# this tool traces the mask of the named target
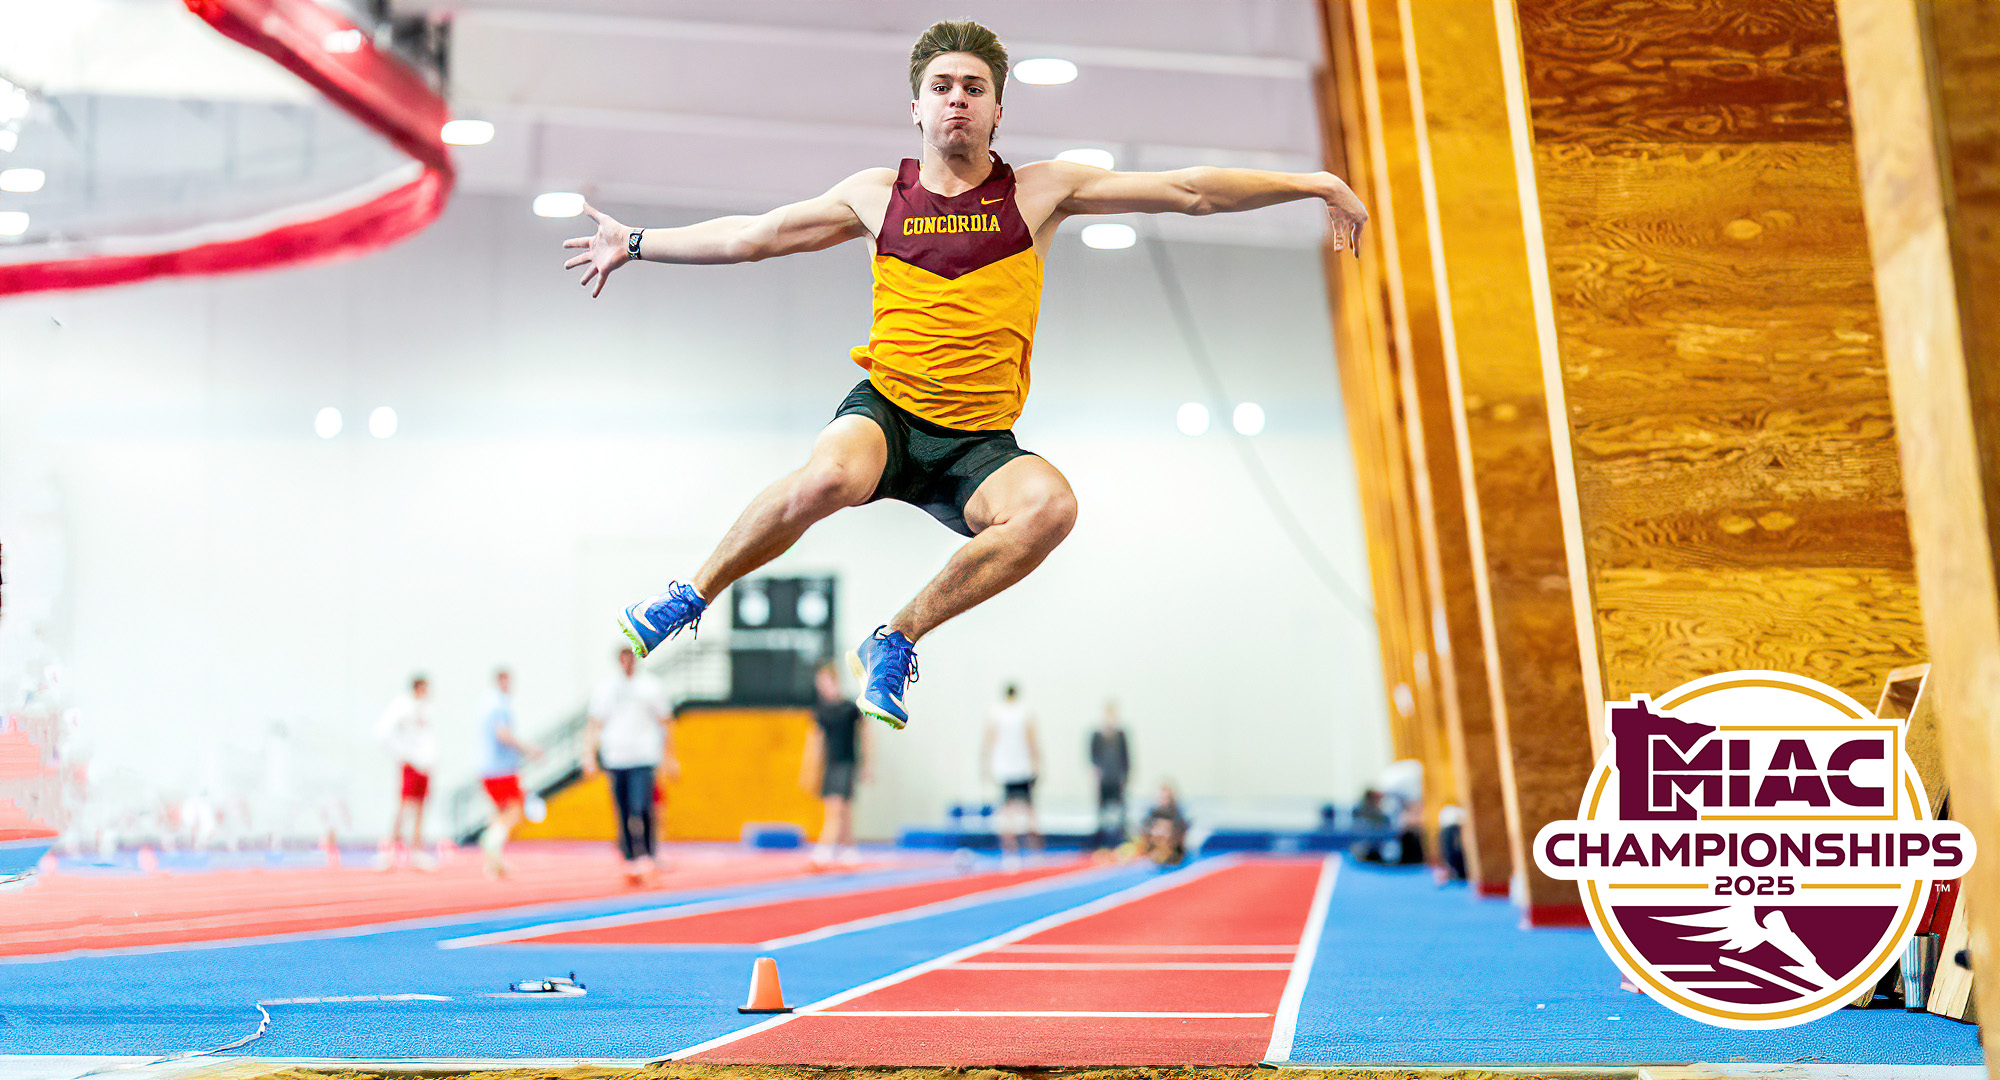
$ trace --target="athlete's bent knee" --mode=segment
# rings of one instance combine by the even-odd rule
[[[819,517],[857,503],[865,493],[857,496],[858,481],[853,471],[838,462],[816,460],[804,467],[799,474],[790,499],[790,509],[796,515]]]
[[[1048,544],[1058,543],[1067,536],[1075,524],[1078,506],[1075,496],[1065,485],[1047,485],[1034,492],[1015,519],[1023,521]]]

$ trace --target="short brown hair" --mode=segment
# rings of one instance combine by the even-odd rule
[[[920,97],[923,77],[928,64],[939,55],[950,53],[968,53],[986,62],[992,75],[996,102],[1001,99],[1009,66],[1006,50],[992,30],[969,20],[936,22],[922,34],[913,47],[910,59],[910,76],[913,98]]]

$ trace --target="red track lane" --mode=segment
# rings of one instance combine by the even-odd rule
[[[1008,1066],[1251,1065],[1263,1059],[1290,970],[1243,970],[1239,965],[1288,963],[1303,933],[1323,866],[1321,859],[1248,861],[916,975],[817,1013],[808,1013],[698,1055],[691,1060],[749,1064]],[[874,1013],[1072,1012],[1165,1014],[1150,1016],[870,1016]],[[1138,965],[1197,963],[1229,965],[1188,970],[1158,969]],[[1228,1017],[1191,1016],[1204,1013],[1254,1014]],[[1013,970],[1024,963],[1047,970]]]
[[[1068,873],[1086,864],[1076,863],[1012,873],[990,873],[917,884],[775,902],[678,918],[664,911],[661,920],[563,932],[516,940],[509,944],[588,944],[613,945],[718,944],[754,944],[806,933],[847,922],[889,914]]]
[[[378,873],[362,868],[248,869],[124,876],[57,873],[44,876],[29,889],[0,895],[0,957],[51,955],[80,950],[163,946],[326,931],[548,903],[638,894],[624,884],[619,863],[608,845],[517,846],[508,853],[514,875],[497,883],[483,878],[477,857],[461,857],[435,871]],[[805,856],[698,851],[681,855],[673,870],[661,876],[660,888],[675,890],[739,885],[806,875]]]
[[[1027,951],[1004,947],[980,956],[975,962],[981,964],[1005,963],[1014,964],[1135,964],[1182,963],[1207,964],[1224,963],[1287,964],[1293,959],[1294,947],[1288,945],[1281,951],[1224,951],[1216,950],[1186,951],[1186,947],[1165,946],[1158,949],[1119,948],[1114,951],[1077,951],[1048,947],[1037,947]]]
[[[1320,859],[1243,863],[1176,888],[1148,896],[1108,912],[1053,928],[1017,944],[1276,945],[1297,945],[1322,865]]]
[[[1269,1012],[1275,1007],[1289,973],[1282,971],[1205,971],[1111,970],[989,971],[954,966],[935,971],[837,1006],[828,1012],[961,1010],[966,1011],[1030,1011]],[[1263,1023],[1268,1042],[1269,1020]]]
[[[828,1066],[852,1066],[921,1064],[1050,1066],[1085,1065],[1113,1067],[1155,1064],[1218,1066],[1255,1064],[1267,1046],[1272,1026],[1271,1019],[1183,1020],[1074,1018],[837,1018],[821,1015],[808,1015],[691,1060],[754,1064],[789,1064],[807,1062]]]

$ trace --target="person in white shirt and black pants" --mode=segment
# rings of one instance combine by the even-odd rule
[[[1032,715],[1019,698],[1018,686],[1009,683],[1004,689],[1003,700],[995,704],[989,713],[982,751],[984,770],[989,780],[1002,788],[1001,806],[995,820],[1002,852],[1002,870],[1010,871],[1021,868],[1021,832],[1026,831],[1029,853],[1039,853],[1043,843],[1033,808],[1033,791],[1039,772],[1039,747]]]
[[[657,870],[654,854],[657,830],[656,783],[679,778],[678,764],[672,752],[671,715],[664,686],[650,674],[638,671],[632,649],[619,650],[620,673],[607,677],[594,692],[588,712],[583,770],[586,778],[601,769],[607,773],[618,820],[619,848],[624,860],[627,882],[637,884]]]

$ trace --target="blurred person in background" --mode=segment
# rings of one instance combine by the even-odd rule
[[[1041,851],[1042,841],[1033,806],[1033,791],[1039,772],[1039,748],[1032,716],[1020,699],[1017,684],[1006,685],[1002,699],[989,711],[982,751],[983,770],[989,782],[1001,786],[1001,806],[995,821],[1001,846],[1003,871],[1018,869],[1021,864],[1021,834],[1025,831],[1030,854]]]
[[[823,869],[835,864],[854,867],[860,860],[853,836],[852,803],[856,782],[868,782],[867,728],[861,725],[862,714],[854,701],[844,695],[835,666],[826,662],[814,674],[818,701],[815,707],[815,726],[809,733],[801,771],[801,786],[812,791],[816,783],[824,808],[822,831],[812,854],[813,868]]]
[[[1363,795],[1354,812],[1355,826],[1378,829],[1395,834],[1382,839],[1361,841],[1350,852],[1359,861],[1405,865],[1424,862],[1424,805],[1422,763],[1414,758],[1390,762]]]
[[[516,727],[511,691],[511,673],[502,667],[495,673],[495,687],[487,696],[481,708],[481,727],[485,742],[485,761],[481,772],[482,784],[494,806],[495,815],[480,835],[485,874],[494,878],[504,877],[508,869],[504,860],[505,847],[511,832],[524,819],[524,798],[518,774],[521,762],[539,759],[541,751],[521,738]]]
[[[606,677],[593,694],[588,711],[583,769],[586,778],[602,770],[607,774],[618,822],[618,843],[628,884],[637,885],[655,875],[659,868],[655,855],[658,826],[658,781],[679,779],[678,763],[673,753],[670,727],[671,713],[665,688],[652,674],[638,670],[633,649],[621,648],[618,654],[619,672]]]
[[[1137,842],[1137,854],[1150,860],[1162,867],[1177,865],[1185,859],[1185,845],[1189,822],[1178,802],[1177,794],[1171,782],[1162,782],[1158,798],[1142,821]]]
[[[399,798],[388,841],[377,869],[385,870],[408,864],[424,870],[435,867],[432,859],[423,849],[422,824],[431,773],[437,763],[438,745],[428,714],[428,678],[420,673],[411,678],[409,691],[393,699],[377,721],[376,734],[400,768]],[[408,824],[408,842],[402,840],[405,820]]]
[[[1096,844],[1101,848],[1116,848],[1124,843],[1128,813],[1125,794],[1131,771],[1129,740],[1115,700],[1107,700],[1100,727],[1091,734],[1089,742],[1089,758],[1097,779],[1098,807]]]

